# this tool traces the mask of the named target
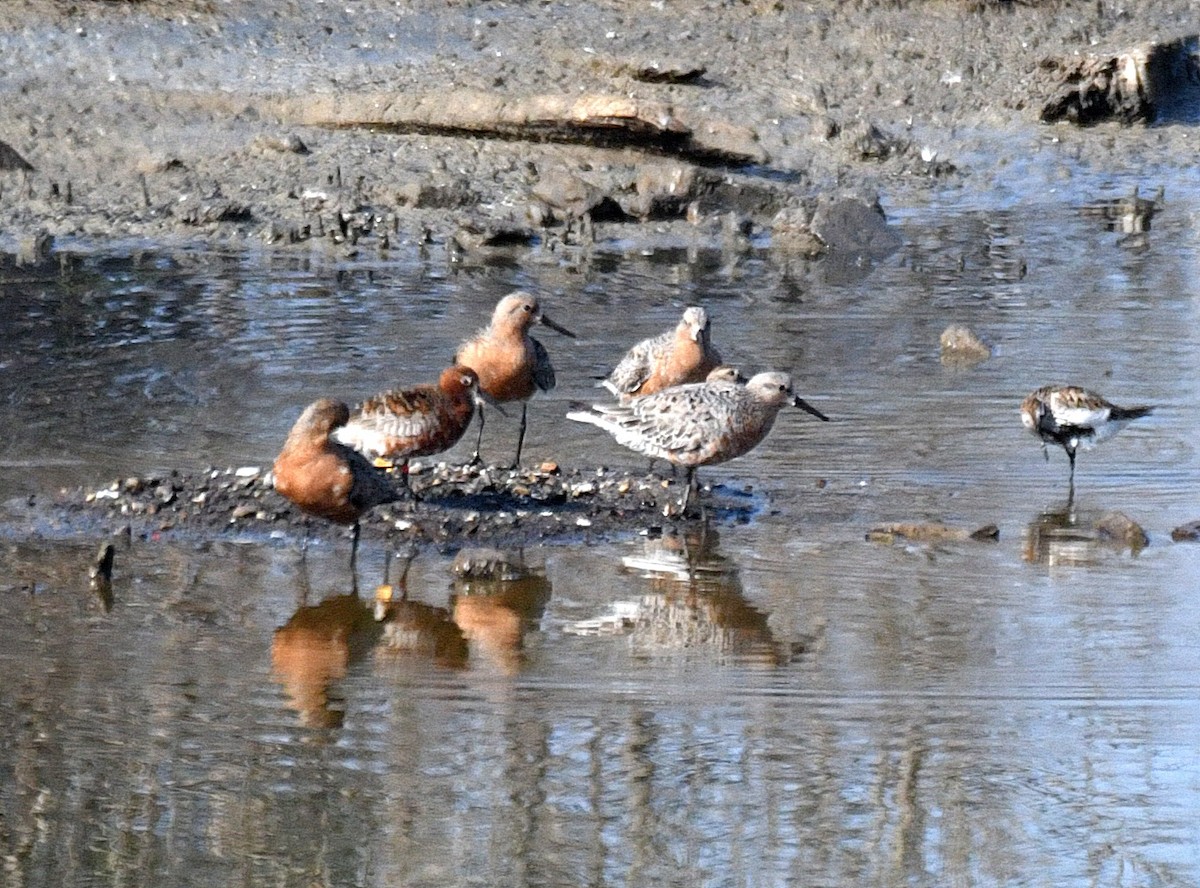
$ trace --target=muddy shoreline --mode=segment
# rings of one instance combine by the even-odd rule
[[[850,194],[887,205],[910,202],[935,191],[990,189],[1008,166],[1047,149],[1109,166],[1191,154],[1185,134],[1111,125],[1088,130],[1040,124],[1037,112],[1051,90],[1043,61],[1140,43],[1155,34],[1188,31],[1186,11],[1171,3],[1140,4],[1137,16],[1112,4],[1058,2],[818,3],[705,3],[683,20],[671,4],[440,4],[361,2],[339,5],[201,0],[61,3],[18,0],[0,11],[0,42],[11,71],[0,112],[0,138],[34,169],[0,171],[0,226],[7,251],[119,240],[331,249],[348,258],[437,244],[460,254],[520,258],[532,245],[560,252],[617,239],[637,245],[720,243],[741,237],[767,237],[785,253],[819,255],[807,237],[795,238],[796,219],[808,224],[818,204]]]

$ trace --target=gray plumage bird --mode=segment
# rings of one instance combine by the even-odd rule
[[[574,411],[567,414],[568,419],[594,425],[607,431],[620,444],[637,452],[687,468],[688,485],[680,508],[686,512],[695,482],[695,471],[700,466],[722,463],[747,453],[759,444],[772,428],[779,410],[786,405],[798,406],[825,422],[829,418],[794,394],[789,375],[778,372],[765,372],[752,377],[744,386],[732,381],[722,380],[677,386],[618,405],[593,405],[591,411]]]

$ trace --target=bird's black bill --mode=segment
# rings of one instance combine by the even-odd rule
[[[793,401],[793,405],[802,409],[814,416],[823,421],[829,421],[828,417],[799,397],[795,396]]]
[[[547,316],[543,314],[540,319],[542,324],[557,332],[570,338],[577,338],[575,334],[553,321]]]
[[[475,395],[475,402],[476,406],[481,407],[485,405],[495,410],[501,415],[507,418],[508,414],[503,408],[500,403],[491,396],[482,390],[478,390]]]

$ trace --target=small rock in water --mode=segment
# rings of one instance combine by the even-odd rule
[[[90,586],[105,613],[111,610],[114,600],[112,585],[112,574],[115,548],[111,542],[103,542],[100,547],[96,560],[90,571]]]
[[[1194,69],[1197,41],[1195,33],[1170,40],[1155,40],[1112,53],[1084,54],[1073,53],[1061,58],[1044,60],[1040,66],[1039,77],[1048,96],[1041,110],[1041,120],[1046,123],[1064,120],[1083,127],[1115,118],[1123,123],[1153,122],[1164,115],[1169,119],[1180,114],[1180,109],[1194,107],[1196,92]]]
[[[979,541],[992,541],[998,539],[999,531],[995,524],[986,525],[974,531],[969,531],[963,528],[954,527],[937,522],[898,522],[876,526],[866,533],[866,541],[891,544],[898,540],[933,543],[939,542],[972,540]]]
[[[991,348],[980,339],[969,327],[959,324],[954,324],[947,327],[940,336],[941,361],[945,366],[970,367],[987,360],[991,357]]]
[[[1186,541],[1190,541],[1195,542],[1200,541],[1200,519],[1178,526],[1172,531],[1171,536],[1172,540],[1177,542]]]
[[[1135,553],[1148,545],[1149,539],[1142,527],[1123,513],[1116,511],[1105,513],[1096,523],[1096,529],[1101,539],[1114,542],[1128,547]]]
[[[794,253],[805,258],[814,259],[823,254],[828,248],[824,240],[811,229],[811,213],[801,207],[791,207],[780,210],[771,222],[772,248],[787,253]]]

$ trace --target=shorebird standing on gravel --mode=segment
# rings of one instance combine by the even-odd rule
[[[764,439],[772,427],[779,411],[785,405],[797,406],[825,422],[826,416],[793,393],[790,377],[785,373],[768,372],[755,375],[744,386],[724,380],[677,386],[618,405],[593,405],[592,411],[574,411],[566,415],[569,419],[594,425],[610,433],[618,443],[640,453],[686,467],[688,486],[681,504],[681,514],[685,514],[695,485],[695,470],[700,466],[722,463],[747,453]]]
[[[394,389],[369,398],[360,405],[349,421],[334,432],[335,439],[373,459],[383,459],[402,463],[401,474],[404,486],[408,487],[408,462],[410,458],[441,453],[458,443],[474,416],[476,405],[482,403],[477,373],[468,367],[456,365],[443,370],[437,384],[423,384],[404,389]]]
[[[652,394],[673,386],[703,382],[708,374],[721,363],[721,356],[710,341],[711,323],[705,308],[693,306],[685,310],[681,319],[674,329],[644,340],[634,345],[601,384],[608,389],[624,403],[633,397]]]
[[[1020,409],[1023,425],[1043,441],[1043,450],[1048,460],[1046,445],[1052,443],[1062,446],[1068,456],[1070,465],[1070,483],[1072,490],[1077,449],[1088,450],[1112,437],[1130,422],[1151,413],[1154,408],[1147,406],[1125,408],[1114,405],[1098,394],[1077,386],[1052,386],[1039,388],[1024,399]]]
[[[359,452],[331,439],[331,434],[349,420],[349,409],[345,403],[324,397],[308,406],[292,428],[273,468],[275,489],[304,512],[336,523],[353,526],[351,569],[355,564],[360,531],[359,521],[362,515],[376,506],[395,501],[400,497],[385,475],[377,469]]]
[[[497,402],[523,401],[514,468],[519,465],[527,423],[527,402],[538,390],[549,391],[555,387],[555,375],[546,348],[528,334],[530,327],[537,322],[573,339],[575,335],[543,314],[538,301],[531,293],[516,291],[501,299],[494,311],[490,325],[461,346],[454,363],[473,369],[478,376],[480,390]],[[479,450],[484,426],[484,410],[479,406],[479,434],[472,463],[480,462]]]

